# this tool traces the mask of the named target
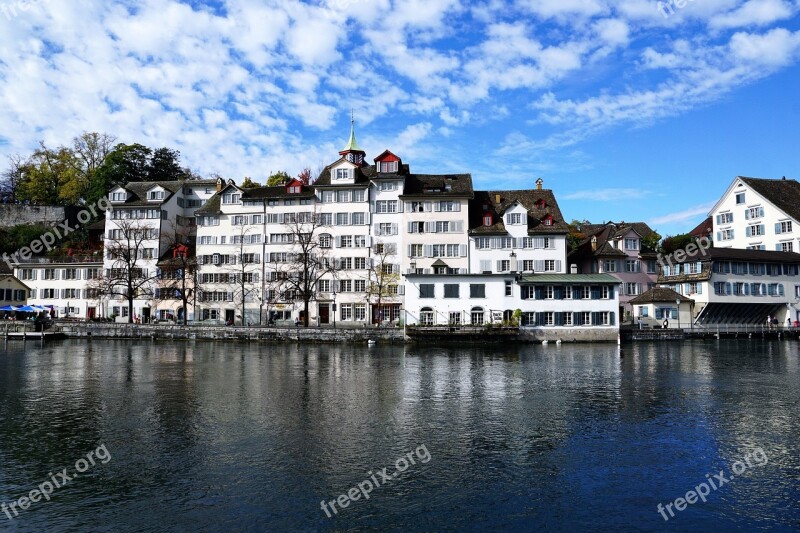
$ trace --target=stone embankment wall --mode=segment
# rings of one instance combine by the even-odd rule
[[[67,220],[73,225],[77,220],[77,214],[80,208],[74,207],[50,206],[32,206],[9,204],[0,204],[0,227],[6,228],[26,224],[40,224],[52,226]]]

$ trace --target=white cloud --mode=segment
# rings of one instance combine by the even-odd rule
[[[650,195],[650,191],[637,188],[604,188],[602,189],[582,190],[562,195],[563,200],[580,200],[598,202],[605,202],[626,201],[640,199],[644,198]]]
[[[695,206],[685,210],[655,217],[648,221],[649,224],[654,225],[683,224],[695,221],[698,223],[707,216],[709,211],[713,208],[716,202],[711,202],[704,204]]]
[[[763,26],[788,18],[792,15],[794,10],[791,3],[783,0],[749,0],[738,8],[725,13],[719,14],[711,18],[709,22],[710,27],[717,29],[735,28],[746,26]]]

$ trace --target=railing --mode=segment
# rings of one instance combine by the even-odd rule
[[[763,333],[786,332],[800,332],[800,328],[783,324],[774,325],[760,324],[696,324],[692,326],[683,328],[686,332],[705,333],[713,333],[711,334],[722,333],[726,334],[733,333]]]

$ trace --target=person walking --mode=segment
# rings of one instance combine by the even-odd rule
[[[768,316],[766,320],[767,327],[771,330],[772,326],[772,317],[770,316]]]

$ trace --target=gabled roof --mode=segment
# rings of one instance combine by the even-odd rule
[[[673,303],[679,300],[683,303],[689,302],[693,302],[694,300],[686,297],[669,288],[661,287],[654,287],[629,301],[630,304],[640,305],[650,303],[660,303],[669,302]]]
[[[165,202],[173,195],[181,190],[184,185],[216,185],[216,180],[188,180],[184,181],[168,181],[146,182],[130,182],[121,187],[130,193],[130,198],[124,202],[112,202],[115,207],[141,206],[152,205]],[[164,199],[159,202],[151,201],[147,200],[147,194],[154,186],[159,186],[168,191]]]
[[[768,201],[792,218],[796,220],[800,220],[800,182],[793,179],[764,179],[744,177],[740,177],[741,180]]]
[[[626,253],[612,245],[612,241],[622,238],[632,230],[642,238],[648,238],[658,234],[643,222],[635,222],[631,223],[621,222],[617,223],[609,222],[604,224],[584,224],[580,226],[580,231],[587,237],[569,255],[569,260],[580,260],[592,257],[628,257]],[[641,247],[639,251],[639,256],[649,256],[653,254],[652,250]],[[597,248],[592,250],[592,238],[596,238]]]
[[[315,190],[314,186],[307,185],[303,185],[302,189],[300,193],[289,193],[285,185],[269,186],[244,189],[242,195],[242,199],[270,199],[311,198],[315,196]]]
[[[31,288],[12,274],[8,273],[2,273],[4,274],[0,274],[0,282],[8,280],[10,280],[14,281],[26,289],[30,290]]]
[[[369,177],[365,174],[365,170],[372,168],[374,172],[374,166],[360,166],[347,160],[343,157],[324,168],[318,177],[314,182],[314,186],[319,187],[338,187],[369,186]],[[339,183],[333,184],[331,178],[331,169],[340,163],[344,161],[353,166],[354,180],[352,183],[340,184]]]
[[[692,230],[688,233],[693,237],[699,238],[712,236],[713,230],[713,221],[712,217],[708,217]]]
[[[665,257],[663,261],[668,264],[674,263],[676,264],[689,263],[700,261],[735,261],[792,264],[800,264],[800,254],[793,252],[787,252],[771,250],[759,250],[728,248],[712,248],[703,251],[701,250],[690,256],[685,255],[681,260],[677,260],[673,254]]]
[[[515,205],[520,204],[528,211],[528,233],[532,235],[539,234],[567,234],[569,229],[551,189],[527,189],[525,190],[493,191],[476,191],[474,197],[469,206],[469,222],[470,234],[477,235],[508,234],[504,224],[503,215],[508,209]],[[492,213],[495,223],[491,226],[483,226],[483,217],[486,212]],[[541,221],[549,215],[554,219],[552,225],[547,226]],[[544,201],[546,207],[540,208],[536,206],[539,201]],[[496,202],[499,194],[500,202]],[[487,210],[482,209],[486,204]]]
[[[458,198],[473,198],[474,194],[471,174],[445,174],[441,175],[423,174],[409,174],[406,178],[403,194],[399,197],[440,198],[445,198],[449,197]]]

